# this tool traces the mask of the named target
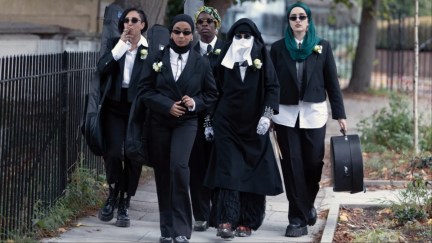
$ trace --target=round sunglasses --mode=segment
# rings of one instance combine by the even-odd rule
[[[291,21],[296,21],[298,19],[301,21],[303,21],[307,19],[307,16],[303,15],[298,16],[292,15],[294,16],[290,16],[289,19]]]
[[[123,19],[123,23],[129,24],[128,23],[130,22],[134,24],[139,23],[137,22],[141,22],[141,20],[135,17],[131,17],[133,18],[125,18]]]

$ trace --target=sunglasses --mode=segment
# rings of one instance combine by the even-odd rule
[[[182,32],[184,36],[186,36],[192,34],[192,31],[185,30],[185,31],[176,30],[172,30],[173,33],[177,35],[180,35]]]
[[[197,20],[197,24],[201,25],[205,22],[207,22],[208,25],[209,23],[209,25],[215,22],[215,20],[210,18],[206,19],[199,19]]]
[[[301,21],[303,21],[307,19],[307,16],[303,15],[298,16],[292,15],[294,16],[290,16],[289,19],[291,21],[296,21],[298,19]]]
[[[241,34],[239,33],[234,35],[235,39],[239,40],[243,38],[245,39],[249,39],[251,38],[251,34],[247,33]]]
[[[139,23],[137,22],[141,22],[141,20],[135,17],[131,17],[133,18],[128,19],[130,18],[125,18],[123,19],[123,23],[129,24],[128,23],[130,22],[134,24]]]

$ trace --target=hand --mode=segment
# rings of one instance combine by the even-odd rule
[[[132,37],[129,33],[129,29],[125,28],[124,28],[123,32],[121,34],[120,39],[126,43],[129,41],[130,41],[131,37]]]
[[[270,119],[266,117],[262,116],[259,121],[257,128],[257,134],[262,135],[264,135],[268,130],[270,126]]]
[[[214,132],[212,127],[205,127],[204,133],[206,141],[211,142],[214,140]]]
[[[182,100],[182,104],[183,104],[187,107],[189,111],[193,111],[195,106],[195,102],[194,102],[193,98],[190,97],[186,95],[184,97],[183,95],[181,102]]]
[[[347,132],[347,126],[346,119],[338,119],[338,122],[341,129],[340,130],[342,134],[343,132],[344,136]]]
[[[170,114],[175,117],[179,117],[185,114],[186,108],[182,105],[182,101],[178,101],[176,102],[172,105],[172,106],[170,110]]]

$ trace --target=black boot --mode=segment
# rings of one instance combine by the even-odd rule
[[[103,207],[99,210],[98,217],[101,221],[103,221],[107,222],[113,219],[114,214],[114,210],[116,206],[118,196],[119,192],[116,185],[114,185],[114,189],[110,184],[109,189],[109,194]]]
[[[124,197],[124,193],[121,193],[120,197],[118,210],[117,215],[117,217],[116,226],[121,227],[129,227],[130,225],[130,219],[128,215],[128,210],[130,202],[130,196]]]

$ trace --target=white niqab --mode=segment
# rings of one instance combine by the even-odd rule
[[[230,69],[233,69],[235,63],[238,62],[243,63],[241,62],[247,61],[247,62],[249,66],[253,64],[252,59],[250,54],[253,46],[254,41],[254,37],[252,36],[250,37],[252,38],[248,39],[243,38],[238,40],[233,37],[233,41],[223,59],[221,64],[226,67]]]

